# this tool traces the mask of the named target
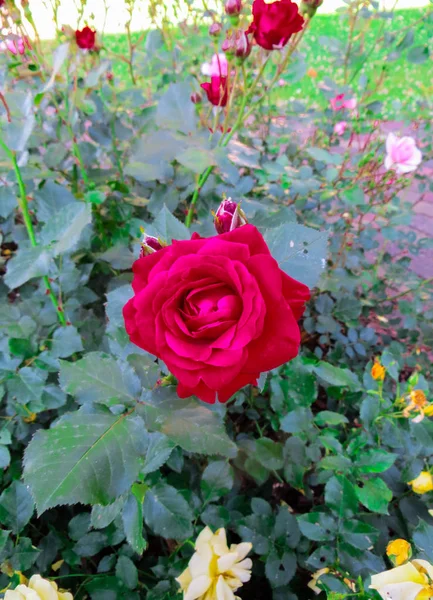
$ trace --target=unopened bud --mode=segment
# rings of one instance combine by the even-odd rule
[[[209,29],[209,35],[212,36],[219,36],[222,30],[222,24],[218,22],[213,22],[215,23],[212,23]]]
[[[229,197],[229,199],[222,201],[215,215],[214,222],[215,228],[218,234],[226,233],[244,225],[248,223],[246,216],[240,207],[240,204],[233,202]]]
[[[224,41],[222,45],[222,49],[227,55],[236,57],[243,60],[248,57],[251,52],[251,44],[247,34],[243,31],[239,30],[227,37]]]
[[[231,16],[234,15],[238,15],[241,13],[242,9],[242,0],[226,0],[225,6],[225,10],[226,14]]]
[[[300,7],[300,12],[301,14],[310,18],[314,17],[315,14],[318,8],[323,4],[324,0],[302,0]]]
[[[200,104],[202,101],[202,96],[197,92],[193,92],[190,97],[192,103],[193,102],[195,104]]]
[[[140,258],[146,256],[155,252],[162,249],[165,245],[161,240],[155,237],[144,234],[141,246],[140,254]]]

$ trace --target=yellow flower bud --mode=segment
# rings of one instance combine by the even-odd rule
[[[433,404],[429,404],[428,406],[424,408],[424,415],[428,417],[433,416]]]
[[[385,367],[382,366],[378,359],[375,359],[375,361],[371,369],[371,375],[374,380],[378,380],[383,381],[385,377],[386,371]]]
[[[414,492],[421,495],[429,492],[433,490],[433,478],[430,472],[426,471],[422,471],[418,477],[408,483],[412,488]]]
[[[412,553],[411,546],[406,540],[402,539],[397,539],[390,542],[387,547],[386,552],[387,556],[391,559],[395,566],[399,566],[403,564],[408,561],[411,557]]]

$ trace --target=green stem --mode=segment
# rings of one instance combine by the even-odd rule
[[[0,137],[0,146],[4,151],[10,160],[12,164],[16,177],[20,193],[17,199],[20,210],[21,211],[30,242],[32,247],[36,247],[37,243],[35,234],[29,210],[25,186],[19,166],[17,162],[16,155],[4,142]],[[63,325],[67,324],[62,308],[52,289],[48,276],[44,276],[43,279],[48,295],[56,311],[59,322]]]

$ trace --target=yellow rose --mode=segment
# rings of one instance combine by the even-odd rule
[[[39,575],[33,575],[30,579],[27,585],[21,584],[16,587],[15,590],[9,590],[5,592],[4,600],[73,600],[72,594],[68,592],[62,592],[58,590],[58,586],[55,582],[44,579]]]
[[[372,576],[370,588],[376,590],[384,600],[427,600],[433,596],[433,566],[425,560],[415,560],[390,570]]]
[[[387,555],[397,567],[408,561],[411,557],[412,552],[410,544],[406,540],[402,539],[397,539],[390,542],[387,547],[386,552]]]
[[[433,478],[431,474],[427,471],[422,471],[418,477],[407,483],[411,485],[414,492],[421,495],[433,490]]]
[[[385,367],[382,366],[378,359],[375,359],[375,361],[371,369],[371,375],[374,380],[378,380],[383,381],[385,378],[386,371]]]
[[[184,600],[232,600],[238,598],[232,594],[251,578],[252,560],[246,557],[252,547],[251,543],[232,544],[229,549],[227,545],[225,529],[218,529],[215,534],[207,526],[198,536],[195,546],[196,551],[190,560],[187,568],[177,579],[184,594]]]

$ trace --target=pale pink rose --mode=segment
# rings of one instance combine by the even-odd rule
[[[203,63],[201,70],[202,74],[211,77],[227,77],[228,73],[228,62],[225,53],[221,53],[219,54],[214,54],[210,63]]]
[[[342,93],[331,99],[330,102],[332,110],[337,111],[343,110],[345,109],[349,110],[353,110],[357,107],[357,102],[356,98],[349,99],[345,100],[345,95],[346,94]]]
[[[335,134],[340,136],[343,135],[348,125],[349,124],[345,121],[341,121],[341,122],[336,123],[334,127],[334,132]]]
[[[385,168],[389,170],[393,169],[399,174],[409,173],[417,169],[422,160],[422,153],[417,147],[414,138],[407,136],[400,138],[393,133],[389,133],[386,142],[386,148],[387,154],[385,160]]]
[[[27,45],[24,39],[20,37],[20,38],[11,39],[7,39],[5,43],[7,49],[10,52],[14,55],[18,55],[18,54],[22,55],[25,53],[26,45]]]
[[[286,85],[286,81],[282,78],[281,77],[278,81],[278,86],[282,87]]]

